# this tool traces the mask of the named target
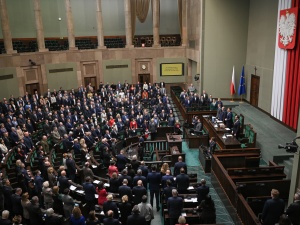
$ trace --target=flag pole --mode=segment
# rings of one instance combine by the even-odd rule
[[[231,95],[231,101],[229,102],[234,102],[233,99],[233,95]]]
[[[241,101],[238,103],[243,103],[242,96],[241,94]]]

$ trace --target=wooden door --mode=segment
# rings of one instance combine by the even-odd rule
[[[35,83],[31,84],[26,84],[26,92],[27,92],[32,95],[35,93],[36,90],[39,95],[41,94],[40,92],[39,85],[38,83]]]
[[[150,74],[139,74],[139,80],[138,80],[142,85],[145,81],[147,84],[150,82]]]
[[[251,82],[250,99],[250,104],[254,106],[258,107],[259,90],[260,81],[260,77],[256,75],[253,75],[252,73],[251,78]]]
[[[96,77],[85,77],[84,79],[84,83],[85,87],[89,85],[90,82],[91,84],[91,85],[93,88],[93,90],[97,90],[97,81]]]

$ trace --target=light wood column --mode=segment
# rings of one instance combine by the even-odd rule
[[[131,16],[131,4],[130,0],[124,0],[125,19],[126,38],[126,48],[133,48],[134,46],[132,44],[132,33]]]
[[[75,47],[75,40],[74,29],[73,20],[71,4],[70,0],[65,0],[66,19],[67,21],[68,38],[69,46],[69,50],[76,50],[79,48]]]
[[[42,19],[41,13],[40,0],[33,0],[34,6],[34,10],[36,26],[37,37],[38,51],[41,52],[45,52],[49,50],[45,48],[44,31]]]
[[[103,26],[102,9],[101,0],[96,0],[96,5],[97,11],[96,9],[97,27],[97,33],[98,45],[98,49],[102,49],[107,47],[104,46],[104,37]]]
[[[11,32],[9,24],[9,20],[7,12],[6,0],[0,0],[0,12],[2,29],[4,44],[6,52],[6,54],[18,53],[16,52],[18,51],[13,50],[12,39]]]
[[[188,46],[188,38],[187,31],[188,33],[187,28],[187,0],[182,0],[182,33],[181,31],[182,39],[182,46]]]
[[[160,38],[159,34],[160,26],[160,0],[152,0],[153,12],[153,47],[160,47]]]

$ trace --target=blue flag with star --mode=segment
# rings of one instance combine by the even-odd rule
[[[240,80],[240,82],[238,90],[238,95],[246,94],[245,78],[244,70],[244,66],[243,66],[241,75]]]

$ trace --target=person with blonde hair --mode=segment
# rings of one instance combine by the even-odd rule
[[[189,224],[186,224],[186,220],[184,216],[180,216],[178,219],[178,224],[175,225],[187,225]]]
[[[163,163],[162,168],[161,166],[161,171],[160,171],[163,177],[164,174],[165,176],[168,169],[169,170],[170,170],[169,165],[168,163]]]
[[[13,224],[11,225],[21,225],[22,221],[22,216],[21,215],[17,215],[15,216],[14,216],[12,220]]]
[[[120,212],[121,216],[120,220],[122,224],[122,225],[126,225],[128,216],[131,215],[132,210],[132,206],[128,201],[128,196],[126,195],[125,194],[122,198],[122,202],[120,203],[118,203],[118,205]]]
[[[21,204],[23,208],[23,218],[26,220],[24,221],[27,225],[28,224],[30,219],[29,215],[29,211],[28,211],[30,203],[29,196],[28,192],[26,192],[22,194],[21,203]]]
[[[70,225],[85,225],[85,219],[81,212],[80,208],[78,207],[74,207],[73,212],[72,210],[72,214],[70,218]]]
[[[107,196],[107,201],[103,203],[103,211],[106,216],[108,216],[108,211],[113,211],[114,217],[114,218],[118,219],[119,217],[118,208],[116,203],[111,200],[113,200],[113,196],[114,195],[110,194],[108,195]]]

